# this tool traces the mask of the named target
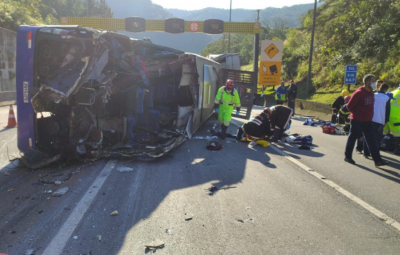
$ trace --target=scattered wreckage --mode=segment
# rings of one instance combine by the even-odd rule
[[[223,84],[220,64],[197,55],[153,44],[148,40],[136,40],[117,33],[75,26],[21,26],[18,31],[17,62],[17,77],[18,133],[18,146],[23,155],[22,161],[31,168],[39,168],[64,158],[75,158],[81,160],[95,160],[106,157],[136,157],[147,160],[160,157],[185,142],[212,114],[216,90]]]

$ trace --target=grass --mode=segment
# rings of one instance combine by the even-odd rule
[[[328,86],[317,88],[312,86],[309,90],[309,96],[306,95],[306,85],[307,81],[305,80],[297,82],[298,88],[297,98],[315,102],[323,103],[328,104],[332,104],[335,99],[340,95],[342,90],[347,89],[347,85],[341,84],[337,84],[332,86]],[[245,65],[240,67],[242,71],[253,71],[253,64]],[[267,95],[275,95],[275,90],[272,86],[267,88],[264,94]],[[354,92],[360,85],[350,85],[350,93]]]

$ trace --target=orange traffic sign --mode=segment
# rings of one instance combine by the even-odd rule
[[[264,50],[265,52],[268,56],[268,57],[272,59],[278,52],[279,54],[279,49],[272,43]]]
[[[260,63],[259,76],[259,84],[262,85],[276,85],[280,84],[281,74],[281,67],[282,63],[279,61],[275,61],[271,62],[267,61],[261,61]]]

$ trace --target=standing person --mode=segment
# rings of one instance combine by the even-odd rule
[[[354,165],[356,163],[352,158],[354,148],[356,141],[360,136],[362,134],[377,168],[378,167],[389,164],[381,158],[378,147],[375,141],[375,134],[373,131],[372,121],[374,110],[374,102],[375,100],[373,90],[376,87],[375,76],[371,74],[366,74],[363,79],[364,86],[360,87],[355,91],[347,105],[347,109],[351,112],[350,119],[350,131],[346,145],[344,161]]]
[[[389,85],[384,83],[378,88],[378,92],[374,94],[375,101],[374,106],[374,113],[372,123],[373,130],[375,134],[376,144],[379,149],[382,140],[384,125],[389,121],[390,111],[391,106],[390,102],[389,97],[386,93],[389,89]],[[364,152],[362,156],[368,158],[371,156],[366,142],[364,140],[363,150]]]
[[[297,86],[294,81],[295,80],[291,80],[291,85],[289,86],[287,94],[288,94],[288,104],[289,108],[291,108],[293,112],[293,116],[295,113],[295,100],[297,96]]]
[[[239,95],[238,91],[234,88],[234,84],[233,80],[228,79],[225,86],[221,87],[218,91],[215,100],[215,112],[218,113],[218,119],[221,126],[221,131],[219,135],[223,139],[225,139],[227,130],[231,120],[232,116],[231,116],[234,109],[236,106],[236,114],[239,114],[241,106],[240,101]]]
[[[350,114],[349,110],[347,108],[347,104],[349,101],[351,97],[349,96],[344,97],[345,103],[339,111],[339,118],[342,118],[344,121],[345,126],[344,126],[343,130],[347,136],[350,130],[350,117],[349,119]],[[362,154],[363,148],[363,137],[361,133],[360,136],[357,140],[356,152],[359,154]]]
[[[332,113],[331,122],[332,124],[336,124],[338,122],[340,123],[338,124],[343,124],[340,117],[339,116],[339,121],[337,119],[337,115],[339,112],[341,108],[345,103],[345,97],[350,95],[349,91],[345,90],[344,89],[341,93],[341,95],[336,98],[332,105]]]
[[[375,82],[377,82],[377,85],[375,91],[374,89],[374,93],[378,92],[378,89],[381,87],[384,82],[381,80],[379,79]]]
[[[390,114],[389,121],[384,128],[384,132],[387,133],[389,132],[394,136],[395,140],[395,154],[399,154],[400,152],[400,147],[399,142],[400,144],[400,110],[400,85],[399,88],[392,92],[387,94],[392,98],[391,103],[391,110]]]
[[[285,86],[283,81],[282,81],[280,86],[276,89],[275,100],[276,98],[276,105],[282,105],[286,100],[286,94],[287,90]]]

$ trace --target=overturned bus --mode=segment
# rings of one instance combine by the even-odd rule
[[[18,147],[23,154],[22,161],[31,168],[39,168],[64,158],[74,158],[82,160],[94,160],[105,157],[138,157],[142,159],[151,159],[160,157],[183,143],[209,118],[213,111],[214,99],[217,90],[227,78],[233,79],[242,99],[243,111],[240,117],[249,118],[251,109],[254,78],[254,73],[222,69],[220,64],[197,55],[153,44],[148,40],[135,40],[121,34],[76,26],[20,26],[17,35],[17,71]]]

